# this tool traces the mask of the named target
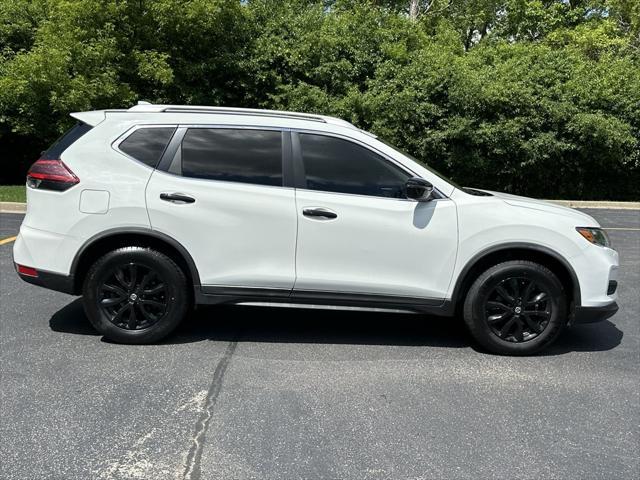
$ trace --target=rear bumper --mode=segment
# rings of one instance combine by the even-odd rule
[[[74,288],[74,277],[72,276],[66,275],[43,271],[38,271],[38,276],[36,277],[21,274],[17,273],[21,279],[28,283],[49,289],[73,295],[76,295]]]
[[[593,323],[602,321],[612,316],[620,309],[615,301],[603,306],[591,307],[580,306],[575,308],[575,311],[572,319],[570,323],[574,325],[577,324]]]

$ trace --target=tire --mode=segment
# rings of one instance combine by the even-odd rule
[[[83,286],[83,303],[85,311],[92,325],[103,335],[110,340],[121,343],[134,344],[146,344],[156,342],[170,334],[186,316],[190,305],[190,298],[187,280],[184,272],[172,259],[160,252],[147,248],[132,246],[117,249],[106,254],[95,262],[88,271]]]
[[[490,352],[506,355],[529,355],[539,352],[555,341],[567,323],[567,298],[562,284],[551,270],[534,262],[522,260],[514,260],[495,265],[479,275],[470,288],[465,299],[463,312],[464,320],[472,336],[479,344]]]

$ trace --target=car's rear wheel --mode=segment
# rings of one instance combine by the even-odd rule
[[[470,288],[464,303],[464,319],[474,339],[487,350],[495,353],[513,355],[526,355],[536,353],[550,345],[558,336],[567,323],[567,304],[566,297],[562,284],[554,273],[544,266],[530,261],[516,260],[495,265],[479,275]]]
[[[172,259],[160,252],[148,248],[138,247],[124,247],[107,253],[93,264],[85,279],[83,287],[83,302],[86,313],[94,327],[107,338],[116,342],[138,344],[157,342],[173,331],[186,315],[189,307],[189,297],[187,281],[184,272]]]

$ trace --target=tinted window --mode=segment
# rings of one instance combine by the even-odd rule
[[[136,130],[123,141],[119,145],[119,149],[137,160],[155,168],[175,129],[174,127],[163,127],[159,128],[140,128]]]
[[[72,144],[91,129],[92,127],[82,122],[79,122],[71,128],[55,141],[53,145],[42,154],[41,159],[60,159],[61,154]]]
[[[184,176],[216,180],[278,186],[282,186],[282,147],[281,132],[277,131],[242,129],[206,129],[189,129],[185,135],[182,144],[182,172]]]
[[[344,193],[396,198],[405,198],[403,191],[404,184],[410,176],[398,167],[368,149],[349,141],[333,137],[309,134],[300,134],[300,139],[308,189]]]

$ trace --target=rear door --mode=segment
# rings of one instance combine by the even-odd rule
[[[244,290],[266,289],[289,294],[295,279],[295,264],[296,220],[294,189],[283,187],[284,157],[291,150],[282,146],[289,143],[289,133],[277,129],[205,126],[207,127],[182,127],[176,132],[158,169],[152,175],[146,190],[147,207],[152,228],[172,237],[185,247],[195,261],[205,293],[240,293]]]

